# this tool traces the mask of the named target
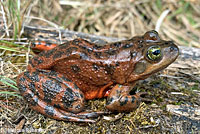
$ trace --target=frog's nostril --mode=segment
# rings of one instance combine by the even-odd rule
[[[176,46],[171,46],[170,48],[170,52],[172,52],[176,51],[177,53],[178,49]]]
[[[172,51],[176,48],[172,46],[171,46],[170,49],[170,51]]]

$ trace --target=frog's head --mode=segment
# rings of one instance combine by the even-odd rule
[[[139,44],[138,42],[138,46],[140,45],[141,47],[138,51],[134,60],[135,62],[133,70],[130,76],[127,81],[129,82],[134,81],[139,79],[143,79],[149,76],[150,75],[155,73],[165,68],[169,65],[175,61],[179,54],[179,50],[177,46],[171,41],[167,41],[161,40],[157,32],[153,30],[148,32],[147,32],[142,36],[140,41],[137,41],[141,43]]]

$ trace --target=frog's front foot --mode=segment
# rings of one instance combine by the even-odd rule
[[[131,89],[132,88],[128,86],[124,86],[117,84],[119,85],[117,85],[111,89],[110,93],[107,99],[107,103],[106,108],[111,111],[114,112],[129,112],[137,108],[139,105],[141,101],[150,101],[152,100],[148,99],[141,97],[142,96],[148,93],[144,92],[140,92],[133,95],[131,95],[129,94]]]

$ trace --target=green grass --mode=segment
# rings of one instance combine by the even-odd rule
[[[24,1],[14,0],[9,0],[1,2],[0,1],[0,5],[3,6],[4,11],[5,13],[5,17],[6,21],[4,20],[5,21],[7,26],[8,26],[12,25],[13,34],[12,36],[14,40],[15,40],[21,37],[22,24],[24,20],[24,17],[30,4],[31,4],[31,0]],[[24,6],[21,6],[22,5]]]
[[[190,2],[186,2],[185,0],[182,0],[179,2],[183,5],[181,6],[177,9],[178,10],[173,11],[172,15],[169,16],[169,19],[171,19],[179,14],[184,14],[188,12],[189,12]]]
[[[18,94],[18,89],[16,85],[16,82],[11,79],[5,77],[0,75],[0,82],[4,83],[3,84],[8,86],[12,88],[14,91],[0,91],[0,95],[5,94],[11,96],[15,96],[19,98],[21,98],[23,97]]]

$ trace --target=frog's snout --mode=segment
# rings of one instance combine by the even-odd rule
[[[179,54],[179,50],[178,45],[177,47],[174,43],[173,45],[169,47],[169,52],[171,53],[177,58]]]
[[[167,41],[165,44],[166,47],[164,49],[164,55],[167,55],[165,56],[171,59],[175,59],[174,60],[178,57],[179,53],[179,49],[177,45],[174,45],[176,44],[172,41]]]

